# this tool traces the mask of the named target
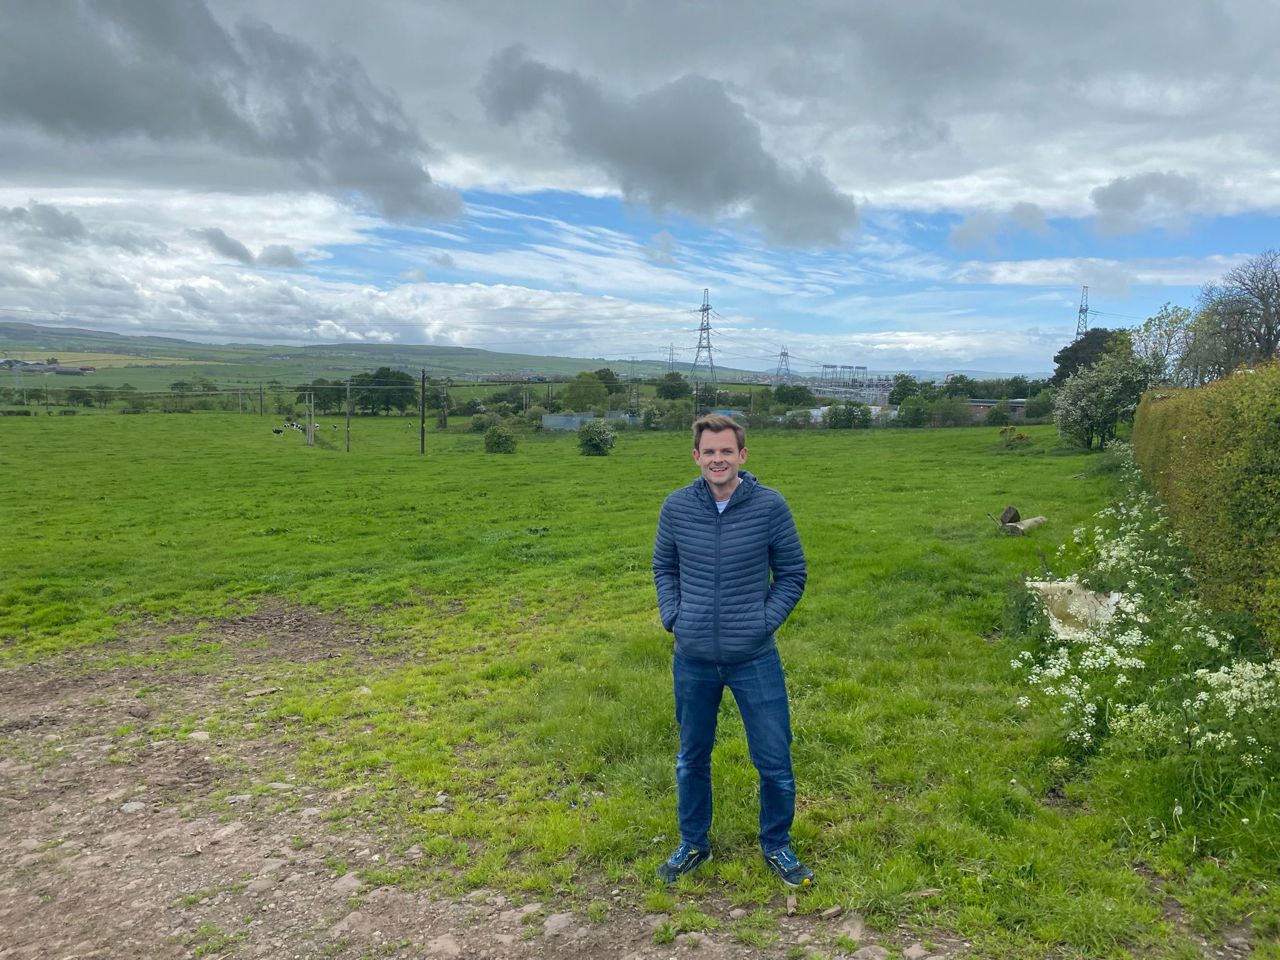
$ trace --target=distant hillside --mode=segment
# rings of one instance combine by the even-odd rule
[[[152,359],[194,361],[223,367],[204,374],[214,378],[251,377],[255,374],[245,368],[256,367],[261,378],[301,379],[386,366],[405,369],[425,368],[429,375],[468,378],[508,375],[513,377],[571,375],[608,366],[624,377],[632,372],[630,360],[511,354],[473,348],[430,345],[345,343],[304,345],[273,345],[236,343],[208,344],[165,337],[127,335],[70,327],[50,327],[21,322],[0,321],[0,355],[76,353],[106,353],[137,357],[140,362]],[[636,362],[634,369],[636,376],[657,377],[668,372],[665,362]],[[724,377],[760,376],[747,371],[720,368]],[[144,363],[149,370],[162,364]],[[196,372],[189,366],[183,366],[186,373]]]

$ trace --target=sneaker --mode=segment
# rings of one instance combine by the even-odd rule
[[[790,847],[785,847],[763,856],[768,868],[777,875],[788,888],[800,888],[812,886],[816,880],[813,871],[801,863]]]
[[[701,866],[712,858],[711,851],[694,848],[687,844],[682,842],[678,849],[657,870],[659,877],[665,882],[670,884]]]

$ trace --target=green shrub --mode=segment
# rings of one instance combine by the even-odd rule
[[[478,413],[473,415],[470,423],[469,430],[475,433],[486,433],[490,428],[503,424],[502,418],[493,413]]]
[[[582,424],[577,431],[578,441],[581,454],[587,456],[606,456],[615,444],[616,440],[616,434],[612,427],[604,420],[593,420]]]
[[[498,424],[489,427],[484,433],[484,446],[486,453],[512,454],[516,452],[517,440],[513,432],[504,425]]]
[[[1221,609],[1246,611],[1257,621],[1274,649],[1280,634],[1280,362],[1272,362],[1196,389],[1147,391],[1136,414],[1133,438],[1136,461],[1166,503],[1173,524],[1190,548],[1192,564],[1205,599]]]

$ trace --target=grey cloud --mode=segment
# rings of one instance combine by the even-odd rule
[[[257,259],[258,265],[285,268],[297,268],[302,266],[302,262],[293,249],[287,245],[268,245],[262,249]]]
[[[671,207],[707,220],[737,215],[757,224],[772,239],[792,246],[828,246],[840,243],[844,233],[858,225],[855,201],[841,192],[815,164],[798,171],[786,168],[764,147],[760,126],[727,93],[721,81],[689,74],[631,99],[605,92],[595,80],[537,62],[518,46],[504,50],[490,61],[479,92],[491,119],[504,125],[544,109],[554,125],[554,134],[567,150],[605,170],[630,200],[642,202],[659,211]]]
[[[1140,230],[1154,222],[1170,225],[1179,225],[1188,208],[1202,197],[1202,185],[1196,179],[1170,171],[1118,177],[1104,185],[1091,190],[1091,198],[1098,215],[1098,227],[1105,232],[1120,233]]]
[[[74,213],[61,211],[54,206],[31,200],[27,207],[17,207],[8,209],[0,208],[0,222],[7,223],[51,239],[69,241],[80,241],[86,238],[87,232],[83,223]]]
[[[129,144],[141,138],[161,149],[178,150],[192,144],[242,157],[264,158],[290,165],[298,183],[339,195],[362,194],[390,217],[449,215],[461,209],[456,195],[434,183],[421,158],[429,150],[396,99],[374,85],[356,60],[334,54],[324,56],[258,22],[244,21],[232,32],[223,28],[200,0],[142,4],[113,0],[46,0],[0,17],[0,117],[73,144]]]
[[[453,256],[446,252],[438,252],[430,255],[429,259],[438,266],[447,269],[453,269],[455,266],[455,261]]]
[[[993,253],[996,249],[995,241],[1001,225],[999,218],[991,213],[983,211],[969,216],[951,228],[948,235],[948,241],[953,247],[963,250],[983,248]]]
[[[1021,202],[1014,205],[1009,212],[1009,217],[1015,226],[1027,232],[1040,236],[1047,236],[1050,231],[1044,212],[1038,205],[1028,202]]]
[[[969,216],[950,229],[948,239],[950,244],[959,249],[985,249],[989,252],[996,253],[998,237],[1012,228],[1044,237],[1050,232],[1043,210],[1034,203],[1021,202],[1014,205],[1003,215],[988,211],[980,211]]]
[[[205,228],[205,229],[193,231],[195,235],[205,240],[214,251],[248,266],[254,265],[255,259],[253,255],[244,244],[227,235],[221,228]]]

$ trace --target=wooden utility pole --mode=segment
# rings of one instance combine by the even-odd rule
[[[351,383],[351,379],[349,376],[346,387],[346,452],[350,453],[350,440],[351,426],[352,406]]]
[[[260,384],[259,391],[259,416],[264,415],[265,411],[264,400],[264,388],[262,384]]]
[[[426,378],[425,367],[421,371],[420,403],[419,407],[420,439],[420,454],[425,454],[425,436],[426,384]]]

